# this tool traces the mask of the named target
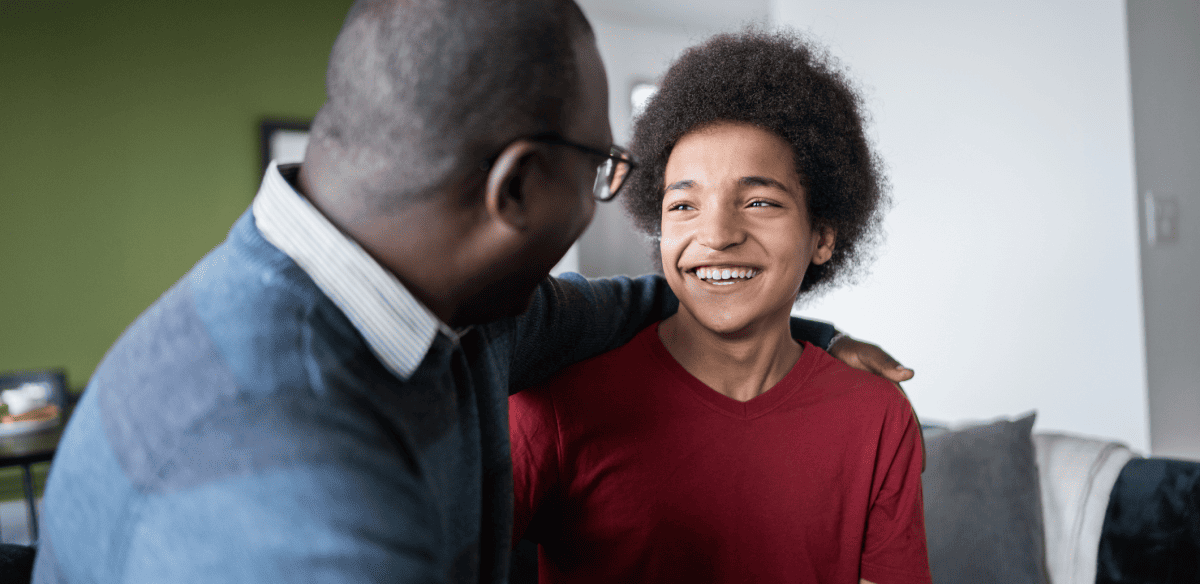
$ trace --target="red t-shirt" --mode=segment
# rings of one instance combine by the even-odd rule
[[[539,571],[542,584],[574,582],[788,582],[857,584],[860,577],[879,584],[930,583],[923,520],[919,431],[906,398],[889,382],[851,368],[806,342],[799,360],[779,384],[749,402],[739,402],[709,388],[680,366],[662,344],[652,325],[626,346],[573,366],[545,384],[509,398],[515,494],[515,535],[539,543]]]

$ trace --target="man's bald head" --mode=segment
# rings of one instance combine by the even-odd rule
[[[311,161],[317,173],[338,182],[343,196],[353,193],[372,212],[386,212],[426,198],[457,181],[516,138],[542,132],[560,132],[572,114],[579,84],[574,41],[592,30],[573,0],[359,0],[351,9],[334,46],[327,74],[327,101],[314,120],[306,164]]]

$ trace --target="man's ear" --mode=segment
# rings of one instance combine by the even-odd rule
[[[532,158],[537,146],[531,141],[522,139],[510,143],[499,155],[491,167],[487,179],[484,196],[485,209],[490,216],[518,231],[525,229],[528,224],[527,210],[528,212],[527,197],[524,189],[526,174],[532,169]]]
[[[832,227],[823,227],[818,229],[814,235],[817,239],[817,245],[811,263],[819,265],[826,263],[832,256],[836,240],[836,229]]]

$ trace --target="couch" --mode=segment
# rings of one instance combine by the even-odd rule
[[[1167,584],[1200,583],[1200,463],[1156,457],[1145,458],[1114,441],[1050,432],[1032,432],[1034,417],[1033,413],[1016,420],[1003,420],[951,429],[933,424],[924,428],[928,463],[923,479],[931,567],[935,584],[1020,583],[1043,584]]]

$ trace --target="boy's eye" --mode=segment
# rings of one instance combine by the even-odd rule
[[[754,207],[768,207],[779,206],[771,202],[763,200],[756,200],[758,201],[753,201],[747,206]]]
[[[688,204],[684,203],[676,203],[678,204],[671,205],[668,209],[668,211],[683,210],[694,210],[694,207]]]

